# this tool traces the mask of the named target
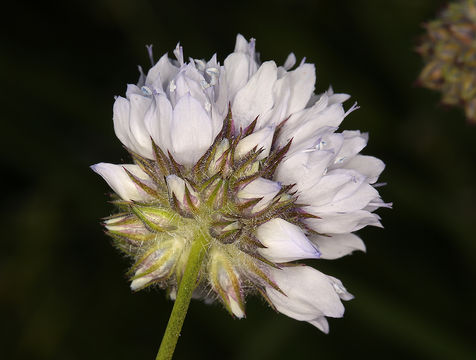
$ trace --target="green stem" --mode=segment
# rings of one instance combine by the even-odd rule
[[[199,271],[206,253],[206,247],[209,241],[207,235],[203,231],[199,230],[192,245],[186,267],[178,289],[177,296],[159,349],[156,360],[171,360],[176,346],[188,308],[194,290],[196,286]]]

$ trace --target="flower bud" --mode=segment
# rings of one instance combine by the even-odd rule
[[[155,206],[145,206],[133,204],[131,208],[135,215],[149,228],[153,231],[158,232],[174,229],[178,224],[177,214],[171,210]]]
[[[227,151],[228,150],[230,146],[229,144],[229,140],[225,138],[216,146],[215,154],[214,154],[213,158],[210,163],[208,170],[208,175],[211,176],[215,175],[219,171],[226,161]]]
[[[191,214],[195,212],[196,208],[199,204],[199,197],[198,195],[189,183],[184,180],[176,175],[169,175],[166,179],[169,192],[169,196],[172,198],[175,205],[183,214]]]
[[[220,250],[214,249],[210,256],[209,270],[210,274],[211,284],[213,288],[221,297],[224,304],[228,311],[237,317],[242,319],[245,315],[242,292],[241,290],[239,274],[235,270],[230,260],[230,256]]]
[[[181,254],[184,247],[184,240],[178,237],[172,237],[162,241],[154,248],[150,251],[141,259],[136,264],[137,269],[133,278],[130,286],[133,291],[139,290],[156,282],[168,278],[172,273]]]
[[[150,240],[154,235],[150,232],[139,218],[130,214],[120,214],[115,216],[105,219],[103,223],[107,230],[107,233],[119,242],[125,242],[129,244],[135,245],[144,241]]]

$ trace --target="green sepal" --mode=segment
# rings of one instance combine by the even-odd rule
[[[172,174],[174,174],[180,177],[183,177],[184,167],[184,166],[175,161],[175,160],[169,150],[168,153],[168,158],[169,158],[172,169]]]
[[[135,164],[139,166],[141,170],[145,172],[154,182],[155,184],[160,185],[162,188],[166,185],[163,179],[163,174],[159,170],[156,165],[155,161],[148,159],[140,155],[126,147],[126,151],[127,150],[131,156]]]
[[[244,244],[248,244],[252,246],[253,250],[257,248],[267,248],[267,246],[266,246],[259,241],[255,236],[250,234],[242,235],[242,236],[239,241],[243,241]],[[249,254],[248,250],[243,250]]]
[[[242,160],[239,161],[233,174],[234,177],[239,178],[249,176],[259,171],[254,171],[253,166],[259,156],[264,150],[263,148],[257,149],[256,145],[249,153],[244,156]]]
[[[280,134],[281,134],[282,129],[287,122],[291,116],[290,114],[289,116],[280,122],[276,127],[274,132],[272,141],[271,146],[271,150],[274,150],[276,146],[277,139],[278,139]]]
[[[172,168],[170,162],[170,161],[160,147],[154,142],[152,138],[151,137],[152,147],[156,164],[160,171],[163,175],[165,177],[171,174],[172,174]]]
[[[264,197],[260,197],[258,198],[254,198],[241,203],[236,205],[237,209],[241,212],[245,211],[247,209],[252,208],[260,202]]]
[[[263,163],[260,172],[260,176],[267,179],[272,179],[275,171],[277,167],[282,161],[289,150],[293,139],[290,139],[286,145],[281,148],[277,150],[272,152]]]
[[[276,269],[280,269],[280,266],[279,266],[271,261],[267,260],[266,258],[255,252],[249,251],[251,252],[247,252],[246,250],[243,250],[244,252],[255,259],[260,261],[269,266]]]
[[[155,189],[154,189],[147,185],[140,179],[124,167],[123,167],[130,179],[137,185],[145,192],[149,195],[159,200],[161,203],[166,204],[166,200],[164,196]]]
[[[259,115],[245,128],[245,130],[243,132],[243,137],[245,137],[252,134],[256,126]]]
[[[160,268],[161,267],[170,259],[173,254],[168,253],[170,252],[165,251],[165,253],[161,255],[160,259],[154,261],[153,265],[150,266],[144,271],[131,277],[130,278],[131,281],[149,275]],[[172,272],[173,272],[175,263],[164,275],[159,277],[155,280],[161,281],[169,277]]]
[[[176,229],[179,223],[178,214],[168,209],[155,206],[143,206],[135,204],[131,204],[130,207],[134,214],[150,229],[155,232],[159,232],[168,231]]]
[[[137,246],[144,242],[150,241],[151,240],[155,238],[154,234],[150,233],[135,233],[133,232],[129,233],[118,231],[112,230],[108,230],[110,231],[106,231],[106,234],[116,240],[124,241],[128,243],[129,244],[133,244]]]
[[[230,294],[231,297],[236,300],[243,314],[245,314],[245,310],[243,298],[241,291],[241,285],[239,280],[233,267],[229,261],[229,254],[220,253],[222,254],[215,256],[211,255],[210,272],[210,277],[212,286],[214,289],[220,296],[225,307],[231,316],[235,317],[228,299],[229,297],[226,289],[223,288],[219,280],[219,272],[224,271],[231,283],[234,296]]]
[[[284,295],[286,295],[285,294],[274,281],[273,281],[262,271],[260,267],[257,266],[254,259],[250,258],[250,255],[246,254],[246,259],[245,257],[246,264],[248,267],[248,271],[256,276],[267,284],[274,289]],[[245,253],[241,255],[244,257]]]
[[[233,134],[233,120],[231,108],[231,103],[229,103],[227,116],[224,118],[222,129],[219,135],[220,139],[226,138],[231,139]]]
[[[277,308],[275,306],[270,299],[266,293],[266,291],[259,287],[256,287],[256,288],[259,293],[272,309],[276,312],[278,312]]]
[[[192,213],[196,214],[198,210],[198,209],[192,198],[192,195],[188,187],[188,184],[185,184],[184,193],[185,191],[185,200],[187,204],[188,208]]]
[[[222,205],[223,207],[224,197],[224,192],[225,182],[221,179],[220,178],[214,186],[206,201],[207,205],[212,207],[215,209],[219,209]]]

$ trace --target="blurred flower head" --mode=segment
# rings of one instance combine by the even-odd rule
[[[418,79],[419,85],[442,92],[442,104],[453,106],[463,106],[467,119],[471,122],[476,122],[476,0],[461,0],[449,4],[447,8],[442,12],[438,18],[424,25],[427,31],[417,49],[423,58],[425,65]]]
[[[379,218],[373,211],[385,205],[373,185],[384,168],[383,162],[374,157],[359,154],[367,143],[367,135],[358,131],[337,132],[338,126],[349,113],[356,109],[355,105],[345,111],[342,104],[350,96],[335,93],[331,89],[319,95],[314,95],[315,77],[314,65],[302,61],[297,67],[294,54],[289,55],[283,66],[277,66],[274,61],[259,62],[255,52],[255,43],[238,34],[234,51],[220,65],[215,54],[209,61],[195,59],[185,62],[181,46],[174,49],[175,60],[163,55],[145,75],[142,70],[138,85],[128,85],[125,98],[116,97],[113,119],[116,135],[129,151],[135,163],[118,165],[102,163],[92,166],[93,170],[103,177],[116,194],[117,213],[105,219],[104,224],[117,247],[135,262],[131,270],[131,288],[135,291],[154,285],[167,289],[174,298],[192,246],[198,234],[207,238],[206,253],[195,294],[199,298],[221,301],[231,314],[239,318],[245,317],[245,298],[249,293],[260,294],[276,310],[293,318],[311,323],[323,331],[328,332],[327,317],[341,317],[345,311],[341,301],[352,299],[340,281],[313,268],[295,263],[302,259],[336,259],[357,250],[366,250],[363,242],[353,232],[369,225],[380,226]]]

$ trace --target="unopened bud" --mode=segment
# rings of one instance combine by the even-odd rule
[[[133,244],[149,240],[155,235],[150,232],[141,220],[135,216],[128,214],[126,215],[121,214],[106,219],[103,223],[107,230],[109,235],[113,236],[116,240],[121,239]]]
[[[227,153],[226,152],[229,148],[230,147],[228,139],[223,139],[216,147],[215,153],[212,159],[211,160],[208,170],[208,176],[212,176],[219,172],[222,167],[226,161],[226,157]]]
[[[224,304],[228,311],[237,317],[242,319],[245,315],[242,292],[241,290],[239,274],[235,270],[227,254],[225,254],[219,250],[214,250],[210,257],[209,270],[213,288],[221,297]]]
[[[139,290],[158,281],[164,280],[171,275],[182,252],[184,245],[183,239],[177,238],[170,238],[159,243],[158,246],[147,254],[138,262],[136,271],[130,286],[133,291]]]
[[[194,190],[190,184],[181,178],[175,175],[169,175],[166,179],[169,192],[169,196],[174,200],[175,204],[182,213],[183,214],[189,214],[194,213],[196,209],[200,202],[199,197],[195,190]]]
[[[133,204],[131,208],[135,215],[148,227],[153,231],[159,232],[174,229],[178,225],[178,221],[177,214],[169,209],[167,209],[155,206],[145,206]]]

